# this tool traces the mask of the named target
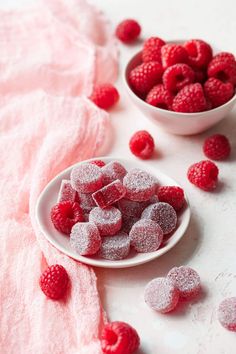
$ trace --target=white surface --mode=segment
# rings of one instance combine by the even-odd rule
[[[142,344],[139,354],[234,354],[236,350],[236,334],[221,327],[216,318],[216,309],[220,301],[226,296],[236,296],[236,233],[235,229],[236,197],[236,125],[235,110],[227,119],[206,133],[198,136],[190,137],[171,136],[162,132],[136,109],[125,94],[121,80],[118,84],[122,99],[116,109],[111,111],[111,118],[114,129],[114,143],[110,154],[133,158],[128,148],[128,141],[132,133],[139,129],[148,129],[156,140],[157,153],[153,159],[147,163],[160,169],[180,182],[189,196],[193,216],[185,236],[174,249],[160,258],[145,265],[128,269],[95,269],[98,279],[98,284],[103,304],[111,320],[121,320],[129,322],[139,331]],[[174,38],[202,38],[214,43],[220,48],[236,53],[236,19],[236,0],[162,0],[92,0],[95,4],[104,10],[114,24],[126,17],[138,18],[143,27],[143,38],[155,34],[167,39]],[[205,290],[204,296],[194,303],[187,303],[176,312],[168,315],[160,315],[150,310],[143,301],[143,289],[147,282],[157,276],[165,275],[172,266],[186,264],[199,271]],[[225,133],[232,140],[233,152],[229,161],[217,163],[220,169],[220,186],[213,194],[200,191],[189,184],[186,178],[186,171],[189,165],[204,158],[201,148],[204,137],[214,132]],[[122,69],[132,54],[139,50],[139,45],[128,47],[120,45],[121,51],[121,65]],[[0,0],[2,6],[7,7],[27,3],[33,0]]]

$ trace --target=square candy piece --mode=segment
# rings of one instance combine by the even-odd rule
[[[103,209],[110,206],[119,200],[123,198],[126,193],[126,189],[120,181],[121,180],[117,180],[107,185],[101,189],[93,193],[92,196],[97,205],[98,206]]]

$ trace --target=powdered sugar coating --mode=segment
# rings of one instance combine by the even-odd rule
[[[122,182],[124,177],[127,173],[127,172],[124,166],[118,162],[116,161],[112,161],[114,162],[111,162],[106,165],[101,169],[103,174],[103,184],[105,185],[109,184],[114,181],[118,179]]]
[[[76,197],[76,191],[72,188],[70,180],[63,179],[61,182],[61,184],[58,196],[57,203],[60,203],[65,201],[69,201],[74,202]]]
[[[126,193],[126,198],[135,201],[145,201],[149,200],[155,193],[157,180],[154,177],[145,171],[136,168],[131,170],[127,174],[124,178],[123,183],[126,188],[127,192]]]
[[[163,231],[164,235],[169,233],[173,231],[176,227],[177,223],[177,215],[173,207],[167,203],[162,202],[158,202],[147,207],[143,212],[141,217],[146,219],[150,219],[154,221],[159,224]]]
[[[79,203],[81,207],[84,212],[85,213],[89,213],[95,206],[96,208],[96,204],[93,198],[91,193],[82,193],[78,192],[77,195],[78,203]]]
[[[227,298],[222,301],[219,306],[218,311],[218,319],[222,326],[231,331],[232,331],[236,332],[236,297],[230,297],[232,298]]]
[[[129,234],[130,231],[132,227],[139,219],[140,218],[136,218],[122,214],[122,226],[121,230],[128,234]]]
[[[98,228],[100,232],[100,234],[106,236],[110,236],[114,235],[121,229],[122,223],[122,216],[120,210],[114,207],[110,207],[105,209],[102,209],[98,207],[94,207],[96,208],[92,209],[89,215],[89,221],[94,223]]]
[[[71,177],[71,184],[74,189],[78,192],[85,193],[90,193],[94,192],[102,187],[103,184],[102,179],[102,175],[101,168],[93,164],[89,163],[83,163],[83,164],[76,166],[72,169],[70,179]]]
[[[126,193],[126,189],[120,181],[121,180],[115,180],[115,181],[105,186],[92,194],[93,200],[95,201],[96,205],[103,209],[110,206],[119,200],[123,198]]]
[[[129,236],[125,233],[123,232],[119,232],[119,233],[113,236],[113,237],[108,236],[102,238],[102,242],[99,255],[103,258],[105,259],[112,260],[120,260],[125,258],[128,256],[130,248],[130,240]]]
[[[152,309],[161,313],[166,313],[171,311],[177,306],[179,299],[179,291],[174,286],[172,282],[168,278],[160,277],[154,279],[147,284],[145,288],[144,294],[144,298],[147,305],[151,307]]]
[[[143,210],[149,205],[149,201],[141,202],[137,202],[124,198],[120,200],[119,199],[118,206],[119,208],[122,213],[122,215],[125,215],[130,216],[136,218],[140,218],[141,215]]]
[[[85,223],[80,223],[80,222],[75,224],[72,228],[70,236],[70,242],[71,246],[78,254],[83,255],[92,255],[96,253],[97,253],[100,248],[101,244],[101,239],[100,234],[98,228],[94,224],[89,222]]]
[[[155,222],[151,220],[147,219],[142,219],[138,221],[133,225],[129,234],[131,240],[131,244],[137,252],[143,253],[156,251],[160,246],[163,240],[163,232],[159,225]]]
[[[189,267],[185,266],[181,266],[179,267],[175,267],[170,270],[167,276],[174,284],[177,289],[179,290],[180,294],[181,297],[186,298],[192,298],[198,295],[200,291],[201,287],[200,282],[200,277],[198,273],[193,269]]]

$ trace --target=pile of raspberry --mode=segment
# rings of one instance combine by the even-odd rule
[[[151,37],[145,41],[143,46],[140,65],[132,69],[129,75],[129,82],[134,93],[149,104],[162,109],[178,112],[189,113],[195,113],[213,109],[224,104],[232,98],[235,93],[236,77],[236,62],[233,54],[226,52],[221,52],[213,56],[213,52],[211,46],[203,40],[197,39],[188,40],[182,44],[168,43],[157,37]]]
[[[70,236],[70,245],[79,255],[88,256],[96,255],[106,260],[121,260],[128,256],[131,248],[140,253],[153,252],[161,247],[166,236],[175,230],[177,225],[177,212],[185,205],[184,191],[178,186],[159,186],[158,182],[155,177],[145,171],[136,168],[129,171],[121,164],[115,160],[107,164],[102,161],[96,160],[75,166],[71,171],[70,180],[62,180],[58,197],[58,203],[51,208],[51,219],[54,226],[58,231]]]

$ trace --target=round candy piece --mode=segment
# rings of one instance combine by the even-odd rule
[[[201,286],[200,283],[200,277],[198,273],[193,269],[189,267],[185,266],[181,266],[179,267],[175,267],[170,270],[167,276],[174,283],[175,287],[179,290],[180,294],[181,297],[186,298],[191,298],[199,294]]]
[[[163,240],[163,232],[160,226],[155,222],[151,220],[147,219],[141,219],[133,225],[129,234],[131,240],[131,244],[137,252],[141,252],[143,253],[156,251],[160,246]]]
[[[176,227],[177,221],[177,215],[173,207],[167,203],[161,202],[153,204],[152,204],[146,208],[143,212],[141,217],[146,219],[150,219],[154,221],[159,224],[163,231],[163,235],[168,234],[173,231]]]
[[[80,255],[92,255],[96,253],[97,253],[100,248],[101,244],[101,239],[100,234],[98,228],[94,224],[89,222],[85,223],[81,223],[79,222],[73,226],[70,236],[70,243],[72,248]]]
[[[136,218],[140,218],[141,215],[143,210],[149,205],[149,201],[145,202],[138,202],[123,198],[124,199],[120,199],[118,203],[118,206],[123,216],[124,215],[125,215]]]
[[[179,299],[179,293],[178,288],[177,290],[170,279],[162,277],[154,279],[147,284],[145,288],[144,297],[146,303],[153,309],[161,313],[166,313],[171,311],[177,306]]]
[[[157,182],[155,178],[146,172],[139,169],[132,169],[124,178],[123,183],[126,188],[126,198],[135,201],[146,201],[150,199],[155,193],[156,188],[156,184]]]
[[[70,180],[66,180],[64,178],[61,182],[60,190],[59,191],[57,203],[60,203],[66,201],[74,202],[76,198],[76,191],[72,188]]]
[[[89,215],[89,221],[94,223],[98,228],[100,232],[100,234],[106,236],[110,236],[114,235],[121,229],[122,221],[122,217],[121,213],[118,209],[114,207],[110,207],[105,209],[102,209],[98,207],[94,207],[96,208],[92,209]]]
[[[121,231],[112,237],[108,236],[102,238],[102,242],[100,250],[100,256],[105,259],[110,260],[120,260],[125,258],[128,256],[130,248],[130,240],[129,236],[125,233]]]
[[[112,161],[114,162],[111,162],[106,165],[101,169],[103,174],[103,184],[105,185],[109,184],[114,181],[118,179],[122,182],[124,177],[127,173],[127,172],[123,165],[116,161]]]
[[[102,187],[103,184],[102,179],[102,175],[101,168],[93,164],[89,163],[83,163],[83,164],[76,166],[72,169],[70,179],[71,177],[71,184],[74,189],[78,192],[85,193],[90,193],[94,192]]]
[[[218,311],[218,319],[222,326],[231,331],[235,331],[236,333],[236,297],[230,297],[232,298],[227,298],[222,301],[219,306]]]
[[[78,193],[77,198],[78,198],[78,202],[80,205],[80,206],[84,212],[85,213],[89,213],[95,206],[96,208],[96,204],[93,198],[91,193]]]

